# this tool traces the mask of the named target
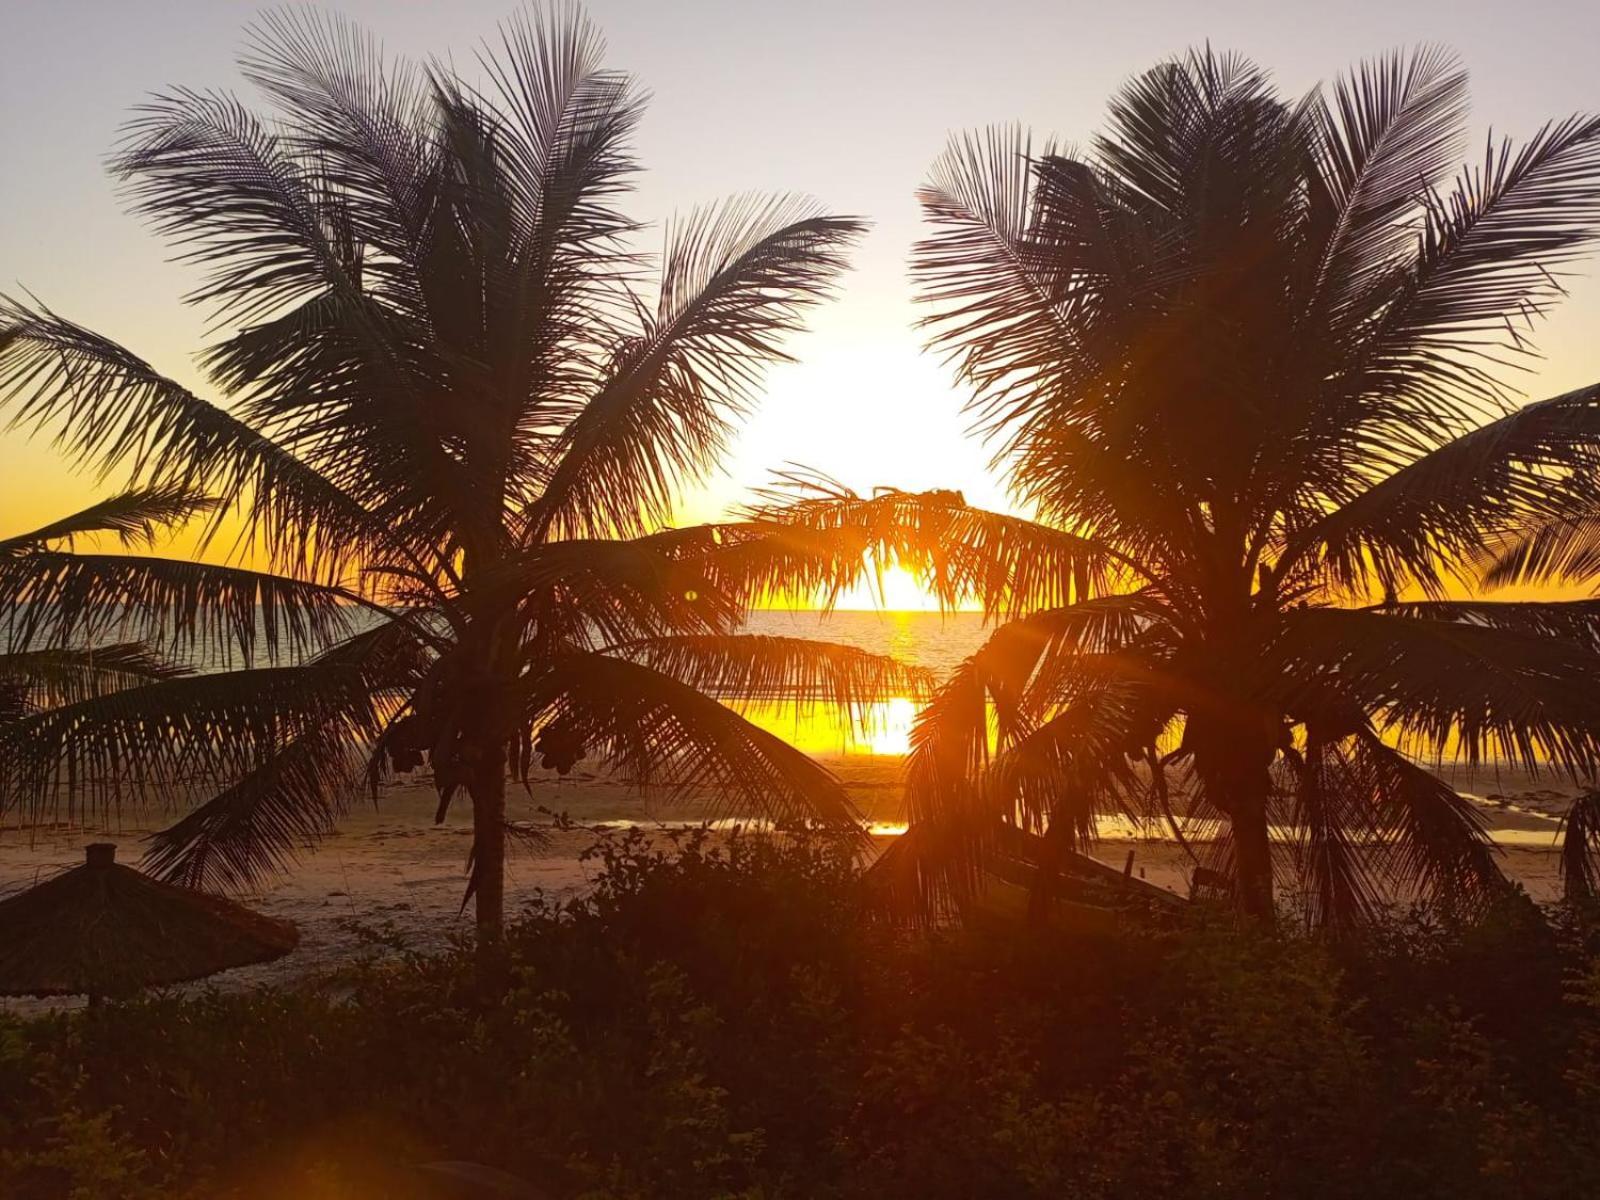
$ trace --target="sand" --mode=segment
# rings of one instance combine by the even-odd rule
[[[471,932],[471,915],[461,911],[470,829],[470,807],[461,801],[440,827],[432,823],[437,798],[427,777],[396,782],[383,790],[377,803],[357,806],[325,842],[302,853],[293,871],[241,899],[264,913],[293,921],[303,933],[300,948],[276,963],[229,972],[213,982],[227,988],[304,980],[361,954],[384,952],[398,945],[417,950],[435,949]],[[594,867],[579,857],[596,840],[595,828],[634,825],[662,831],[697,824],[709,815],[706,806],[645,797],[617,780],[580,769],[564,778],[551,774],[535,778],[528,793],[516,788],[508,801],[512,819],[546,824],[552,813],[565,813],[579,827],[553,833],[545,846],[514,849],[507,867],[507,906],[513,910],[540,892],[568,896],[588,887]],[[1538,900],[1555,899],[1561,889],[1553,840],[1572,790],[1550,779],[1506,771],[1448,777],[1458,789],[1477,798],[1503,854],[1503,868]],[[133,824],[111,829],[57,825],[28,829],[0,828],[0,897],[81,862],[85,842],[112,839],[121,845],[120,861],[137,864],[145,829]],[[858,754],[828,760],[863,813],[881,831],[880,842],[892,835],[901,819],[899,756]],[[1098,844],[1095,856],[1121,869],[1132,849],[1135,873],[1153,884],[1187,895],[1190,862],[1171,841],[1109,837]],[[0,1000],[0,1005],[23,1014],[62,1005],[62,1001]]]

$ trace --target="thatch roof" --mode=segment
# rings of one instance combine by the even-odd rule
[[[159,882],[129,867],[116,864],[114,844],[89,845],[85,864],[0,902],[0,995],[121,995],[145,986],[182,982],[282,956],[299,942],[294,926],[262,916],[223,898]]]

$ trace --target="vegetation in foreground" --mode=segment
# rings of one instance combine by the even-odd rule
[[[157,998],[88,1014],[0,1024],[0,1192],[9,1197],[341,1197],[409,1195],[405,1164],[457,1158],[505,1167],[559,1197],[1382,1197],[1568,1197],[1591,1192],[1600,1176],[1600,940],[1580,912],[1509,902],[1472,928],[1399,913],[1357,947],[1238,929],[1200,913],[1187,927],[1088,939],[1029,932],[908,937],[862,918],[862,879],[828,842],[686,839],[664,851],[631,835],[601,842],[599,887],[588,899],[533,907],[508,932],[516,985],[500,1005],[476,1003],[468,953],[373,962],[318,990]]]

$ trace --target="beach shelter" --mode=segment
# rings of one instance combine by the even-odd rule
[[[298,933],[292,925],[263,916],[220,897],[164,883],[115,861],[115,844],[89,844],[84,864],[0,902],[0,994],[44,996],[84,994],[94,998],[125,995],[142,987],[193,980],[232,968],[279,958],[297,945]]]

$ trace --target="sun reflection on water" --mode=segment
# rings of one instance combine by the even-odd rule
[[[911,730],[917,713],[917,704],[909,698],[900,697],[864,705],[853,713],[842,712],[836,705],[821,703],[802,704],[780,701],[749,702],[736,705],[741,714],[757,726],[781,738],[806,753],[826,757],[845,755],[905,756],[909,751]]]
[[[812,638],[849,645],[929,668],[939,677],[973,651],[985,635],[982,620],[976,613],[941,614],[927,610],[934,603],[908,573],[898,569],[884,572],[884,597],[892,603],[889,610],[861,611],[767,610],[753,614],[747,625],[750,633],[787,637]],[[910,697],[894,697],[863,705],[848,713],[826,702],[804,703],[781,700],[724,700],[756,724],[807,753],[823,757],[867,755],[890,758],[908,755],[919,703]]]

